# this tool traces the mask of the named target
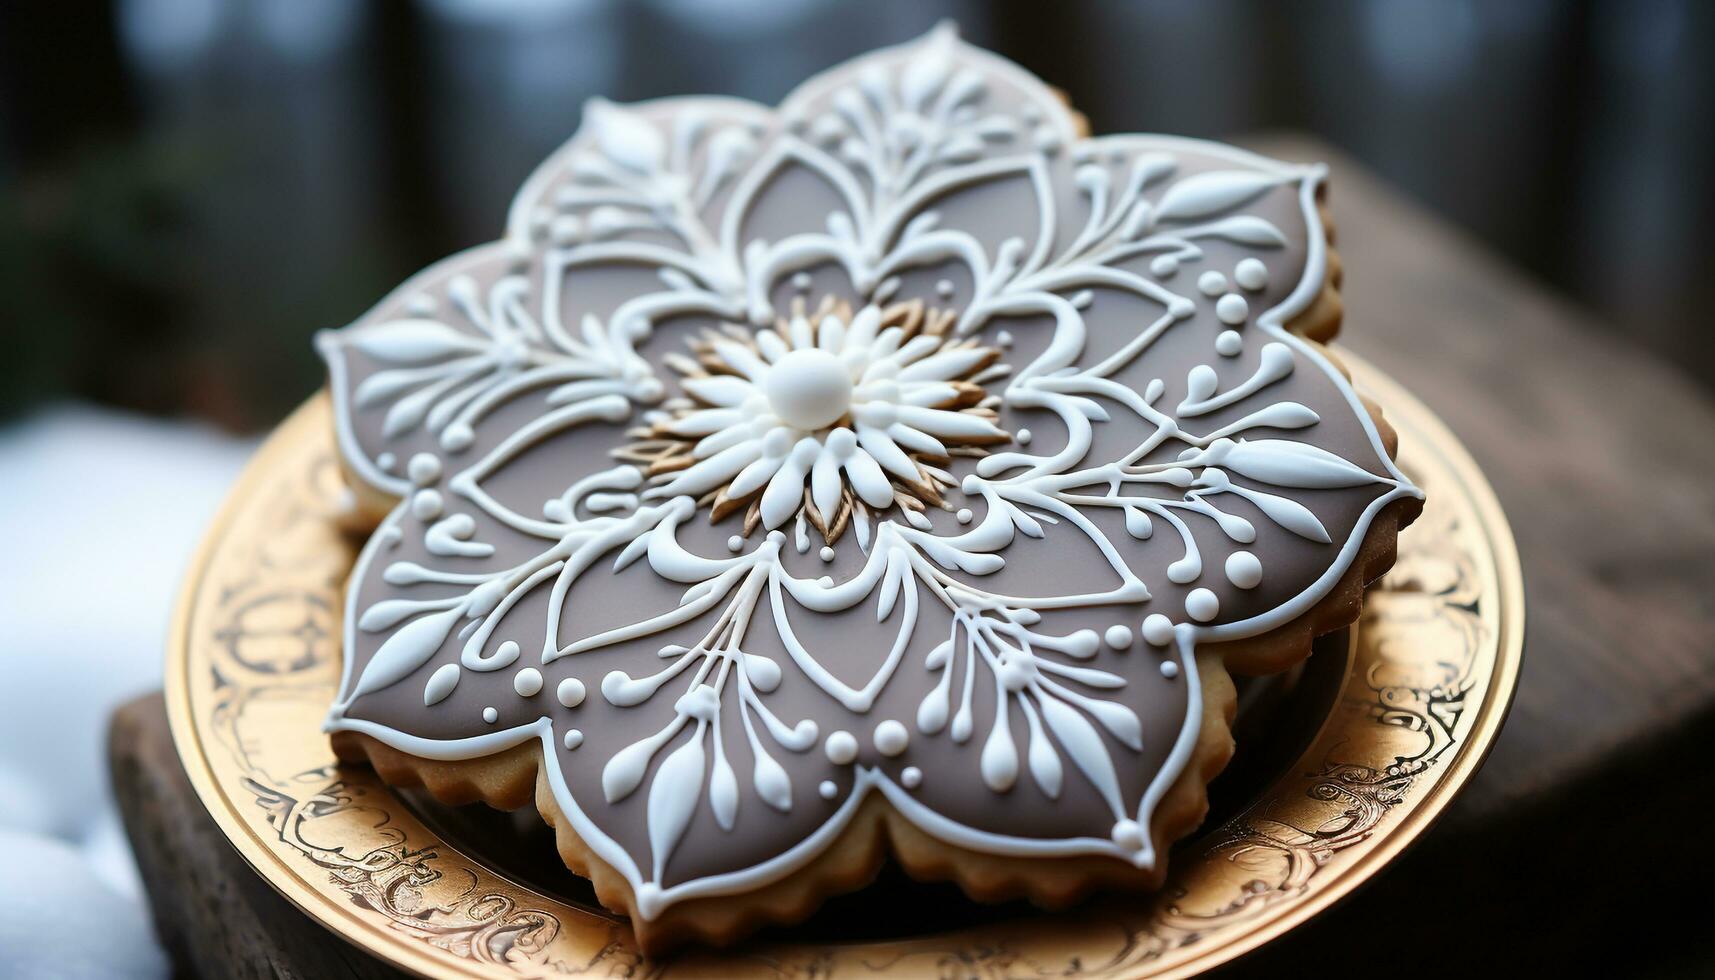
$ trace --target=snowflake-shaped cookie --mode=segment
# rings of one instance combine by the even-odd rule
[[[400,500],[364,549],[350,583],[342,690],[327,723],[423,758],[471,760],[539,739],[556,804],[588,849],[627,880],[643,920],[687,898],[748,892],[790,875],[827,849],[874,795],[924,833],[963,850],[1017,857],[1102,855],[1141,869],[1158,866],[1150,816],[1183,769],[1201,726],[1195,647],[1269,633],[1314,608],[1349,573],[1379,512],[1419,493],[1393,464],[1368,410],[1321,351],[1284,327],[1322,294],[1329,269],[1315,198],[1324,172],[1197,141],[1141,136],[1082,138],[1077,120],[1040,81],[942,30],[812,78],[777,110],[712,97],[587,107],[583,129],[524,185],[503,238],[427,269],[351,327],[323,335],[344,458],[357,478]]]

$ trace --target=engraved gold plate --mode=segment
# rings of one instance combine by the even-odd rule
[[[247,469],[195,558],[177,609],[165,664],[167,702],[174,738],[192,783],[225,835],[272,886],[343,939],[401,968],[434,977],[584,975],[853,976],[873,973],[1106,977],[1183,976],[1231,960],[1307,920],[1377,873],[1427,828],[1476,770],[1497,735],[1516,685],[1522,652],[1523,590],[1515,544],[1491,489],[1459,443],[1428,409],[1376,369],[1342,351],[1359,389],[1377,397],[1400,435],[1400,466],[1429,493],[1423,517],[1400,537],[1398,565],[1369,594],[1364,616],[1328,676],[1332,708],[1303,734],[1301,752],[1172,853],[1168,886],[1156,896],[1110,896],[1061,914],[1013,906],[960,908],[957,923],[909,921],[848,936],[819,916],[802,928],[770,930],[730,952],[696,949],[659,961],[641,957],[624,919],[604,913],[570,876],[530,874],[528,867],[559,863],[548,838],[526,859],[482,852],[481,835],[460,833],[461,821],[385,786],[366,768],[337,766],[319,725],[338,684],[343,587],[359,542],[342,523],[351,509],[337,462],[328,399],[316,396],[282,425]],[[1241,730],[1238,767],[1254,751]]]

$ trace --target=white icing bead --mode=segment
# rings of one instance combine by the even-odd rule
[[[742,550],[743,546],[744,540],[741,536],[736,534],[729,537],[726,543],[729,551],[736,553]]]
[[[793,288],[801,292],[808,291],[811,287],[813,283],[813,277],[807,272],[799,272],[792,275],[791,282]]]
[[[421,521],[429,521],[439,517],[444,512],[444,502],[440,493],[432,489],[423,489],[418,491],[412,496],[411,505],[411,511],[414,517]]]
[[[1112,839],[1119,846],[1128,850],[1141,850],[1145,844],[1145,839],[1142,828],[1136,821],[1127,819],[1116,822],[1112,830]]]
[[[1234,279],[1240,287],[1252,291],[1262,290],[1268,283],[1268,272],[1266,264],[1253,257],[1240,260],[1237,264],[1234,271]]]
[[[877,751],[883,756],[892,757],[898,756],[906,750],[909,742],[909,733],[900,721],[889,719],[877,724],[873,734],[873,741]]]
[[[1234,585],[1242,589],[1253,589],[1261,582],[1262,567],[1259,559],[1249,551],[1236,551],[1227,558],[1225,565],[1226,576]]]
[[[1219,354],[1226,357],[1235,357],[1242,351],[1243,343],[1241,335],[1233,330],[1225,330],[1216,337],[1216,349]]]
[[[1179,667],[1177,663],[1173,661],[1165,661],[1160,664],[1160,671],[1163,677],[1171,679],[1177,676],[1179,672]]]
[[[1206,588],[1197,588],[1187,595],[1185,602],[1187,614],[1199,622],[1207,622],[1212,620],[1219,614],[1219,601],[1217,596],[1210,590]]]
[[[1127,648],[1133,643],[1133,635],[1130,628],[1122,624],[1111,625],[1105,632],[1104,639],[1109,647],[1118,650]]]
[[[1210,270],[1201,274],[1198,279],[1197,286],[1200,292],[1211,298],[1220,296],[1228,290],[1228,280],[1220,271]]]
[[[397,457],[392,452],[382,452],[376,458],[376,465],[383,473],[390,473],[397,465]]]
[[[823,799],[832,800],[838,793],[838,786],[832,780],[824,780],[819,785],[818,790],[819,794]]]
[[[961,508],[956,512],[955,517],[960,524],[970,524],[974,518],[973,512],[968,508]]]
[[[567,677],[560,682],[556,689],[556,697],[560,704],[568,708],[575,708],[583,702],[586,696],[586,687],[582,681],[574,677]]]
[[[1028,445],[1032,438],[1031,430],[1027,428],[1021,428],[1014,437],[1016,442],[1020,445]]]
[[[1142,633],[1145,640],[1153,646],[1165,646],[1172,642],[1174,634],[1172,621],[1164,614],[1156,613],[1145,618],[1142,625]]]
[[[1238,325],[1243,323],[1249,318],[1249,305],[1243,296],[1235,293],[1228,293],[1218,300],[1216,306],[1217,317],[1224,323],[1232,325]]]
[[[999,330],[995,336],[995,343],[1001,347],[1010,347],[1015,339],[1009,330]]]
[[[832,562],[836,556],[835,550],[830,546],[825,546],[820,549],[819,556],[823,562]]]
[[[938,295],[943,298],[949,298],[955,293],[955,285],[949,279],[941,279],[936,284],[935,288]]]
[[[908,766],[901,773],[901,784],[908,789],[915,789],[921,784],[922,778],[922,772],[918,767],[912,766]]]
[[[1179,260],[1171,255],[1161,255],[1152,260],[1150,266],[1151,274],[1161,278],[1169,278],[1176,274],[1179,268]]]
[[[425,487],[441,478],[441,462],[427,453],[417,453],[411,462],[405,463],[405,473],[416,486]]]
[[[566,731],[563,737],[563,745],[568,750],[574,750],[580,746],[584,740],[583,733],[577,729],[571,729]]]
[[[531,697],[540,692],[543,686],[543,679],[540,671],[533,667],[526,667],[515,674],[513,681],[514,690],[520,697]]]
[[[498,712],[496,708],[490,706],[483,708],[482,716],[484,721],[490,724],[496,723],[498,719]]]
[[[827,758],[836,765],[847,765],[856,760],[859,747],[856,739],[849,731],[839,730],[832,733],[827,737],[824,747]]]

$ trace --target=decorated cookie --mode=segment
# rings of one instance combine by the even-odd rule
[[[1190,139],[1129,135],[1091,138],[1050,88],[944,29],[813,77],[775,110],[723,97],[587,105],[581,131],[525,183],[501,240],[451,257],[415,277],[350,327],[321,335],[348,472],[386,512],[351,573],[342,686],[326,722],[340,753],[452,802],[535,803],[556,829],[560,854],[654,949],[687,938],[725,942],[764,922],[803,918],[825,895],[862,884],[889,855],[915,876],[957,880],[974,898],[1067,902],[1097,886],[1158,886],[1169,844],[1202,819],[1206,783],[1230,755],[1231,668],[1265,672],[1297,662],[1314,636],[1355,620],[1363,586],[1391,563],[1396,529],[1416,515],[1422,495],[1390,459],[1392,436],[1319,343],[1338,328],[1337,270],[1318,205],[1325,171]]]

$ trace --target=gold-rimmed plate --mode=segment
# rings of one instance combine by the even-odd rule
[[[1255,689],[1240,720],[1238,761],[1211,788],[1216,807],[1204,829],[1172,851],[1168,887],[1155,896],[1111,896],[1062,914],[945,900],[944,886],[919,886],[889,876],[867,894],[840,898],[802,927],[772,930],[731,951],[694,950],[656,961],[642,958],[624,921],[599,909],[585,885],[560,867],[548,833],[533,816],[440,808],[383,785],[367,768],[337,766],[318,725],[338,683],[342,587],[359,543],[343,524],[351,509],[336,463],[328,401],[318,395],[285,422],[252,461],[193,561],[166,651],[166,696],[173,735],[191,781],[225,835],[271,885],[331,931],[386,962],[434,977],[582,975],[847,976],[879,973],[1113,977],[1182,976],[1226,962],[1295,927],[1375,875],[1426,829],[1479,766],[1500,728],[1517,681],[1523,637],[1523,589],[1512,535],[1485,479],[1455,438],[1426,407],[1376,369],[1344,353],[1359,388],[1377,396],[1401,438],[1400,464],[1430,495],[1423,517],[1400,538],[1398,565],[1370,594],[1361,624],[1323,644],[1289,694],[1276,684]],[[1268,740],[1245,739],[1245,726],[1266,726]]]

